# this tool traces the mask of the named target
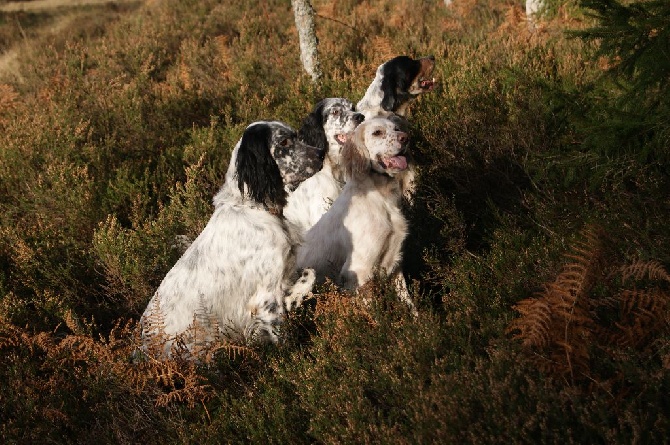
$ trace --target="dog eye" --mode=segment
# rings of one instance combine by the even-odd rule
[[[291,141],[289,138],[288,138],[281,140],[280,144],[282,147],[286,147],[290,145]]]
[[[379,129],[375,130],[372,134],[374,136],[381,136],[383,133],[383,131]]]
[[[331,112],[332,115],[335,116],[339,116],[341,113],[342,112],[338,109],[333,109]]]

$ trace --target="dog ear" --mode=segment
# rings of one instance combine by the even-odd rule
[[[394,111],[397,107],[398,98],[397,95],[397,89],[402,86],[398,81],[397,77],[397,73],[394,71],[390,71],[392,72],[385,73],[382,80],[381,87],[383,94],[381,105],[384,110],[389,111]]]
[[[323,105],[321,102],[312,113],[311,113],[303,120],[302,125],[298,133],[298,139],[310,146],[325,149],[328,147],[328,143],[324,128],[323,127]]]
[[[347,135],[347,139],[343,146],[341,154],[341,160],[344,170],[346,178],[352,178],[365,173],[369,170],[369,162],[370,164],[369,154],[362,141],[359,141],[356,132],[352,132]]]
[[[411,97],[408,91],[412,81],[418,74],[421,68],[421,62],[413,59],[407,56],[398,56],[385,64],[383,71],[383,76],[381,88],[384,95],[381,105],[384,110],[393,112]]]
[[[260,203],[284,206],[288,195],[284,189],[283,179],[278,167],[270,151],[270,146],[272,139],[272,131],[267,125],[257,124],[247,128],[242,137],[236,160],[236,169],[238,185],[241,193],[245,194],[245,187],[251,198]]]

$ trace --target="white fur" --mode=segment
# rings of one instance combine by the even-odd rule
[[[298,250],[297,261],[298,267],[309,267],[316,271],[317,281],[322,282],[327,276],[348,290],[356,290],[372,278],[377,271],[389,276],[393,276],[400,297],[414,309],[403,279],[397,276],[400,270],[402,244],[407,234],[407,224],[400,208],[402,193],[398,175],[408,167],[397,164],[402,161],[408,139],[407,134],[399,130],[393,121],[383,118],[374,118],[361,123],[348,140],[343,155],[347,181],[341,193],[328,212],[306,234],[304,243]],[[394,164],[388,159],[396,159]]]
[[[282,320],[285,310],[300,303],[302,299],[311,289],[314,279],[313,271],[306,271],[296,280],[298,274],[295,267],[295,247],[300,240],[297,231],[281,217],[281,210],[253,200],[246,192],[253,184],[245,184],[245,193],[241,193],[237,180],[236,162],[242,139],[234,149],[224,184],[214,198],[215,210],[207,225],[165,277],[147,307],[142,318],[142,330],[146,350],[152,347],[151,341],[158,336],[167,337],[160,355],[169,356],[174,352],[172,346],[177,337],[186,333],[197,318],[204,333],[200,341],[205,342],[223,336],[234,341],[266,340],[277,341],[276,328]],[[287,125],[277,122],[259,122],[248,126],[247,131],[255,125],[268,126],[276,135],[278,131],[290,134],[297,151],[298,145],[315,151],[314,147],[307,147],[297,141],[297,135]],[[313,170],[315,160],[305,169]],[[191,349],[194,345],[187,340],[186,347]],[[276,149],[273,145],[270,150],[273,157]],[[282,178],[286,180],[288,174],[282,171]],[[292,169],[293,179],[299,170]]]
[[[386,117],[394,113],[390,111],[384,110],[381,105],[384,95],[384,93],[381,88],[383,77],[383,73],[384,63],[377,68],[374,79],[368,87],[364,96],[356,105],[356,110],[364,114],[366,119],[374,117]]]

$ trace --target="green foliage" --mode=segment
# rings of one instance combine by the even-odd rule
[[[517,315],[513,308],[560,275],[562,256],[583,226],[597,224],[609,236],[605,270],[624,264],[670,265],[668,142],[668,5],[661,1],[631,2],[550,2],[550,13],[530,32],[518,1],[467,0],[454,2],[378,1],[314,1],[324,80],[316,86],[302,70],[290,2],[169,0],[78,8],[25,15],[0,14],[0,46],[20,53],[20,71],[0,72],[0,358],[0,437],[7,443],[82,443],[94,437],[101,443],[658,443],[667,442],[669,365],[667,326],[646,324],[645,307],[647,295],[667,295],[667,284],[637,280],[623,288],[640,299],[631,308],[598,304],[590,315],[609,328],[630,320],[640,341],[589,349],[589,379],[568,380],[544,368],[507,330]],[[206,363],[138,361],[134,325],[117,320],[137,320],[155,289],[179,255],[179,236],[195,237],[210,218],[212,197],[223,181],[232,148],[250,121],[277,118],[297,127],[316,101],[328,96],[362,97],[380,62],[400,54],[436,56],[439,88],[411,106],[412,138],[420,166],[416,197],[407,211],[411,232],[405,244],[404,265],[420,315],[414,319],[382,279],[372,285],[370,306],[359,305],[355,297],[326,287],[288,318],[281,346],[246,348],[223,347]],[[594,297],[611,295],[613,274],[588,282]],[[46,32],[46,25],[74,16],[67,27]],[[554,332],[552,347],[560,347],[561,332]],[[16,42],[17,22],[27,35]]]
[[[587,41],[598,41],[598,46],[595,55],[603,58],[605,69],[614,84],[603,83],[604,87],[596,85],[599,94],[610,95],[610,110],[604,109],[606,114],[598,116],[601,120],[595,125],[596,137],[602,135],[608,151],[620,157],[633,155],[638,159],[666,164],[668,160],[668,145],[670,138],[667,128],[670,121],[670,85],[668,81],[670,75],[670,5],[664,1],[653,1],[621,2],[617,0],[583,0],[581,4],[597,22],[595,26],[573,34]],[[594,143],[601,142],[597,138]]]

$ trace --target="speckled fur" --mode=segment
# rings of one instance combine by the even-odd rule
[[[214,319],[216,331],[206,332],[206,340],[225,336],[235,342],[262,341],[277,341],[277,329],[287,308],[298,304],[311,289],[314,279],[314,271],[307,270],[300,277],[295,265],[295,247],[300,240],[296,229],[282,217],[281,211],[286,198],[286,188],[298,184],[320,169],[324,152],[298,141],[296,132],[285,124],[278,122],[258,122],[249,126],[234,149],[223,186],[214,198],[215,210],[207,225],[165,277],[144,312],[142,323],[145,342],[154,337],[158,328],[169,338],[163,349],[163,356],[170,356],[175,337],[185,333],[196,318]],[[151,321],[163,320],[158,326]]]
[[[344,136],[352,132],[365,117],[361,114],[353,111],[353,103],[343,98],[326,98],[319,102],[314,109],[303,121],[299,134],[299,138],[306,143],[327,150],[326,156],[323,167],[320,171],[300,184],[288,197],[288,203],[284,210],[284,214],[288,220],[297,225],[298,229],[303,233],[310,229],[326,212],[338,196],[344,184],[344,179],[341,164],[341,151],[343,144]],[[343,136],[338,142],[338,135]]]

